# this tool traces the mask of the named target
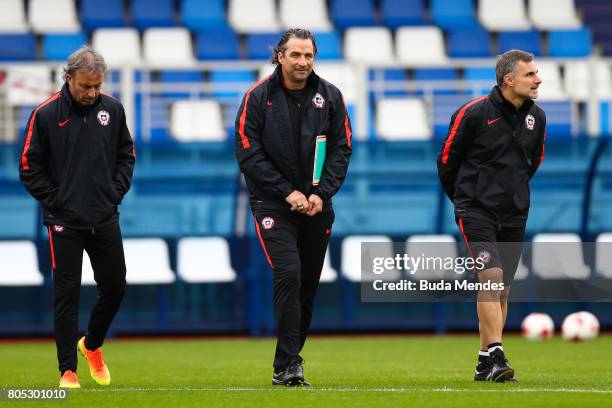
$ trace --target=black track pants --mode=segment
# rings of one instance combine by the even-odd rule
[[[48,226],[52,258],[54,298],[54,327],[60,373],[70,370],[76,372],[77,365],[78,317],[83,255],[83,250],[87,251],[92,264],[98,291],[98,296],[89,321],[85,345],[91,350],[101,347],[109,327],[117,312],[123,298],[126,286],[126,269],[120,227],[116,223],[94,230],[78,230],[57,226]]]
[[[331,208],[312,217],[286,210],[254,210],[257,232],[273,274],[273,299],[277,336],[277,346],[273,365],[275,372],[281,371],[289,364],[301,360],[300,353],[304,345],[311,323],[314,302],[335,214]]]

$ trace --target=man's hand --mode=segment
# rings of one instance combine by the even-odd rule
[[[315,194],[311,194],[308,198],[308,202],[309,206],[306,215],[311,216],[313,216],[317,214],[322,212],[323,205],[323,201],[322,200],[319,196]]]
[[[286,197],[285,200],[287,202],[291,205],[291,211],[296,211],[300,213],[306,213],[309,209],[309,203],[304,194],[297,190],[294,190],[291,194]]]

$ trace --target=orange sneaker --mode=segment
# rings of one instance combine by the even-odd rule
[[[87,349],[84,343],[86,337],[82,337],[79,341],[77,346],[79,351],[86,359],[90,369],[91,376],[98,385],[109,385],[111,381],[110,373],[107,366],[106,366],[101,348],[98,348],[92,351]]]
[[[69,388],[73,389],[80,388],[80,386],[77,375],[76,373],[70,370],[66,370],[60,379],[59,386],[61,388]]]

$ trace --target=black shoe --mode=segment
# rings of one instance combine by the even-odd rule
[[[478,360],[478,364],[475,370],[474,379],[476,381],[486,381],[490,373],[492,366],[489,356],[485,356],[479,355]]]
[[[274,374],[272,380],[272,385],[299,386],[311,386],[304,378],[303,367],[302,362],[295,362],[290,364],[283,370],[279,372]]]
[[[504,354],[501,349],[497,349],[490,353],[490,359],[492,364],[489,375],[487,376],[487,380],[490,381],[502,383],[506,381],[510,380],[514,378],[514,369],[506,363],[509,361],[506,359]]]

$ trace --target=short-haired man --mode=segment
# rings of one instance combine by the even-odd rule
[[[257,233],[273,274],[273,298],[278,342],[273,365],[274,373],[272,381],[274,385],[306,385],[300,353],[306,340],[312,316],[312,310],[334,218],[331,199],[345,180],[351,154],[351,126],[341,92],[333,85],[313,73],[313,64],[317,49],[315,39],[307,29],[290,29],[283,34],[272,55],[272,63],[277,65],[273,74],[254,85],[245,95],[236,117],[236,156],[247,185]]]
[[[87,360],[91,376],[99,385],[109,385],[110,377],[101,349],[105,336],[122,300],[126,285],[126,270],[117,208],[130,187],[135,159],[134,147],[126,122],[124,109],[119,101],[100,92],[106,68],[103,57],[93,49],[85,46],[70,55],[64,68],[65,82],[61,90],[33,110],[28,122],[19,168],[20,178],[25,187],[43,207],[43,222],[48,227],[53,275],[54,307],[54,328],[60,374],[60,387],[80,388],[77,376],[77,348]],[[92,311],[86,335],[78,339],[78,313],[83,254],[84,249],[89,254],[98,290],[97,300]]]
[[[502,334],[507,314],[507,299],[520,257],[530,202],[529,182],[544,158],[544,149],[546,118],[542,109],[534,104],[541,82],[533,54],[518,50],[511,50],[498,57],[496,68],[497,84],[489,94],[465,104],[454,113],[437,161],[439,177],[443,188],[454,204],[456,220],[471,258],[481,258],[485,263],[483,269],[477,272],[480,282],[503,283],[504,290],[479,291],[477,309],[480,326],[480,350],[474,379],[501,382],[514,379],[514,369],[507,364],[502,344]]]

